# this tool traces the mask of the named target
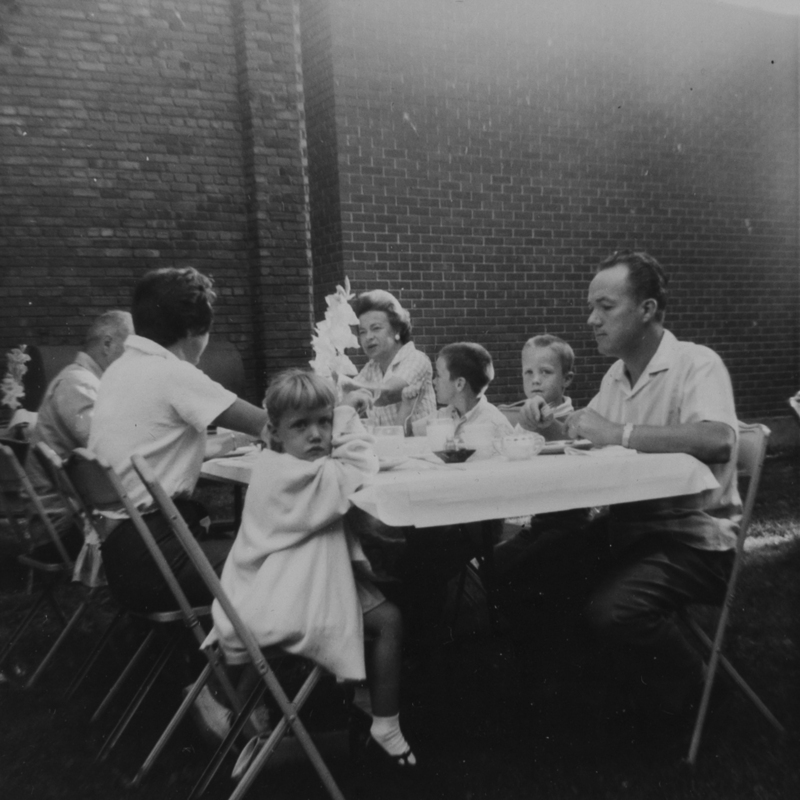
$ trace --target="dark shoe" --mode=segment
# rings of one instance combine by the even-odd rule
[[[389,772],[408,775],[417,774],[417,764],[412,762],[408,759],[412,754],[411,747],[407,748],[401,755],[390,755],[372,736],[370,730],[373,718],[354,705],[351,710],[349,729],[349,742],[351,758],[355,767],[369,771]]]
[[[417,767],[416,758],[414,762],[409,759],[413,756],[410,746],[400,755],[391,755],[370,735],[364,746],[364,760],[367,766],[377,768],[383,771],[387,771],[397,774],[410,775],[416,773]]]

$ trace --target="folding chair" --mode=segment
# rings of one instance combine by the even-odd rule
[[[85,539],[84,548],[76,561],[73,579],[84,581],[83,574],[79,575],[79,563],[82,558],[90,562],[88,580],[85,584],[89,590],[88,602],[97,602],[105,585],[100,576],[101,560],[99,545],[105,537],[108,520],[95,512],[87,506],[73,485],[64,469],[64,462],[53,449],[43,442],[39,442],[33,447],[32,454],[37,460],[43,472],[60,497],[63,507],[69,509],[74,519],[81,524]],[[64,700],[69,700],[80,687],[121,622],[125,616],[125,609],[118,608],[110,621],[69,684],[64,695]]]
[[[800,425],[800,393],[799,393],[788,399],[788,403],[794,414],[795,420]]]
[[[684,611],[681,617],[710,654],[701,701],[693,731],[687,761],[691,766],[695,763],[706,718],[711,694],[718,666],[722,667],[735,683],[774,727],[781,733],[786,733],[782,725],[721,652],[737,580],[742,564],[745,542],[752,514],[770,434],[769,428],[760,424],[747,424],[739,422],[739,443],[737,465],[739,476],[750,478],[744,502],[742,517],[736,545],[735,558],[714,635],[713,641],[698,623]]]
[[[161,510],[168,519],[173,531],[231,623],[249,658],[263,682],[256,687],[235,721],[228,736],[192,791],[190,798],[198,797],[206,788],[230,745],[243,727],[249,714],[263,694],[265,687],[277,703],[283,715],[268,738],[261,745],[230,798],[236,800],[243,797],[273,753],[289,728],[299,742],[333,800],[344,800],[342,794],[298,715],[304,703],[323,674],[319,666],[315,665],[300,689],[292,700],[288,698],[254,636],[238,614],[221,585],[220,581],[172,500],[159,483],[155,475],[143,457],[135,454],[132,458],[133,466]]]
[[[109,465],[84,448],[78,448],[64,467],[66,474],[85,507],[95,512],[116,512],[123,509],[141,536],[175,598],[179,610],[163,612],[143,613],[125,610],[131,617],[145,620],[151,627],[145,639],[93,716],[91,721],[96,721],[104,712],[150,649],[161,627],[183,621],[200,645],[206,637],[198,618],[210,616],[210,606],[192,607],[155,541],[144,518],[129,498],[119,478]],[[216,651],[206,650],[207,663],[132,781],[132,785],[138,786],[145,778],[176,729],[213,673],[236,710],[242,706],[222,666],[221,660]],[[116,744],[179,644],[175,636],[170,636],[147,675],[98,753],[98,760],[104,759]]]
[[[88,607],[89,597],[83,600],[68,620],[55,595],[57,588],[71,579],[74,565],[39,496],[34,489],[20,459],[29,445],[20,441],[8,440],[0,443],[0,509],[25,551],[17,557],[18,563],[30,571],[31,579],[29,586],[33,588],[33,576],[38,575],[42,581],[42,589],[35,601],[0,651],[0,667],[4,664],[15,646],[31,624],[42,606],[49,606],[62,626],[62,631],[24,685],[27,690],[33,686],[53,659]],[[31,526],[35,520],[41,522],[54,549],[52,554],[37,553],[37,543],[32,539]]]

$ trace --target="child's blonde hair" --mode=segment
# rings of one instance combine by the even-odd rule
[[[279,372],[270,382],[266,391],[263,404],[268,413],[269,421],[272,426],[277,426],[282,415],[288,410],[313,410],[328,407],[334,408],[336,401],[336,394],[331,383],[310,370],[294,368]]]
[[[565,375],[574,371],[574,364],[575,358],[573,349],[567,342],[556,336],[548,334],[533,336],[527,341],[523,347],[523,351],[537,347],[542,348],[549,347],[555,352],[559,359],[562,367],[562,373]]]

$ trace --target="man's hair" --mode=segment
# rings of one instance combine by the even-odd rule
[[[265,394],[264,403],[271,425],[277,426],[283,414],[290,410],[313,410],[336,406],[336,397],[335,390],[329,381],[306,369],[292,368],[280,372],[271,380]]]
[[[562,339],[556,336],[548,334],[542,334],[530,338],[523,347],[523,351],[535,348],[549,348],[553,350],[559,359],[561,366],[564,375],[574,370],[574,363],[575,359],[574,352],[571,346]]]
[[[362,293],[352,302],[352,307],[356,316],[360,318],[364,314],[370,311],[381,311],[386,313],[391,327],[400,336],[400,342],[404,344],[411,340],[411,322],[409,312],[403,308],[394,296],[387,291],[378,289]]]
[[[624,265],[628,267],[628,281],[634,298],[639,302],[649,299],[654,299],[657,305],[656,320],[662,322],[667,304],[667,292],[668,278],[657,260],[644,251],[637,251],[629,249],[617,250],[599,264],[598,272],[619,265]]]
[[[471,342],[460,342],[447,345],[440,350],[439,355],[445,362],[451,378],[464,378],[467,383],[476,395],[486,388],[494,377],[494,371],[492,357],[486,349],[479,344]]]
[[[83,347],[89,348],[102,342],[106,336],[122,339],[127,337],[133,330],[132,316],[129,312],[115,309],[103,313],[93,322],[86,334]]]
[[[216,297],[212,280],[191,267],[158,269],[145,274],[133,291],[132,316],[136,334],[149,338],[164,347],[168,347],[188,335],[196,336],[208,333],[213,319],[212,305]]]

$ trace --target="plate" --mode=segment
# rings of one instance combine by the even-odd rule
[[[456,450],[435,451],[435,455],[441,459],[444,463],[448,464],[461,463],[465,461],[477,451],[474,449],[460,449]]]
[[[555,440],[546,442],[540,453],[541,455],[552,454],[563,454],[566,447],[578,449],[591,449],[592,445],[590,441],[586,439],[580,439],[578,440]]]

